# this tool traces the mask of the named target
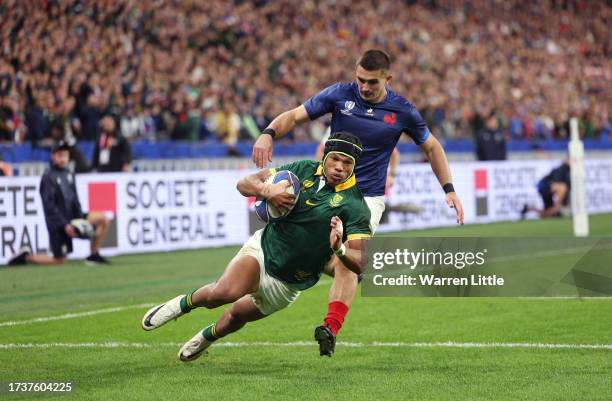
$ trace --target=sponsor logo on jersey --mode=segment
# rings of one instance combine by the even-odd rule
[[[309,199],[308,198],[305,202],[306,205],[311,206],[317,206],[318,204],[313,202]]]
[[[373,116],[374,115],[373,110],[374,109],[371,108],[367,109],[366,114],[366,115],[371,116]]]

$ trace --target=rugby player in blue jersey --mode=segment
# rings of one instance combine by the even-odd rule
[[[461,203],[453,187],[451,174],[446,156],[442,146],[429,130],[417,109],[408,100],[392,91],[388,85],[391,79],[389,55],[380,50],[367,50],[356,63],[356,81],[349,83],[337,83],[326,88],[296,108],[287,111],[276,117],[262,133],[254,145],[252,158],[257,167],[262,168],[272,160],[273,140],[282,136],[293,129],[296,124],[316,119],[325,114],[332,113],[331,132],[348,131],[359,137],[363,145],[363,152],[356,167],[357,184],[364,196],[371,213],[371,232],[375,233],[384,210],[384,195],[389,159],[400,137],[404,133],[410,136],[426,155],[445,194],[448,206],[455,209],[458,224],[463,224],[463,211]],[[315,338],[319,342],[320,354],[331,356],[335,348],[335,340],[355,295],[358,284],[358,276],[345,267],[336,257],[330,262],[329,271],[334,278],[329,294],[328,312],[322,326],[315,328]]]

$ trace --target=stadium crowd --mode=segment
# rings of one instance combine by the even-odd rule
[[[509,139],[542,139],[567,137],[568,117],[578,116],[583,137],[612,139],[611,116],[612,44],[609,26],[612,8],[606,1],[558,0],[527,2],[516,0],[452,0],[406,1],[291,0],[263,1],[132,0],[66,1],[4,0],[0,5],[0,141],[38,143],[50,138],[53,127],[80,140],[99,140],[103,115],[110,114],[116,118],[120,132],[125,138],[154,140],[162,138],[195,141],[214,138],[233,146],[238,139],[253,138],[279,112],[297,105],[333,82],[353,80],[355,58],[366,48],[382,48],[393,57],[391,88],[416,104],[435,134],[443,138],[463,138],[473,136],[488,119],[496,118]],[[325,128],[323,121],[297,128],[289,138],[296,141],[319,139]]]

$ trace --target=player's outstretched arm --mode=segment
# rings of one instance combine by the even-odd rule
[[[430,163],[431,167],[439,182],[446,194],[446,201],[448,206],[455,209],[457,218],[457,223],[464,225],[464,214],[461,202],[452,185],[452,178],[447,158],[443,148],[439,142],[433,135],[429,135],[425,142],[420,146],[426,155]]]
[[[365,241],[361,239],[347,241],[347,244],[342,243],[343,233],[343,224],[341,220],[338,216],[333,216],[330,222],[330,247],[348,269],[359,275],[365,271],[368,262],[367,259],[367,252],[365,246]]]
[[[254,144],[252,156],[253,161],[258,168],[264,168],[268,163],[272,161],[273,141],[274,138],[279,138],[283,136],[294,128],[296,124],[307,121],[310,118],[303,104],[293,109],[286,111],[277,116],[262,133]]]
[[[257,173],[246,176],[237,183],[237,189],[243,196],[248,197],[253,196],[263,198],[267,200],[274,206],[278,208],[290,208],[295,203],[295,196],[290,194],[285,191],[291,184],[285,180],[275,184],[269,184],[264,181],[271,175],[270,169],[264,169]]]

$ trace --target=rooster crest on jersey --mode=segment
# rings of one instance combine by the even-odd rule
[[[281,220],[289,214],[293,209],[293,207],[289,208],[283,208],[279,209],[270,204],[264,199],[258,199],[255,203],[255,211],[259,219],[265,223],[269,223]],[[293,173],[287,170],[283,170],[270,175],[266,181],[267,184],[275,184],[285,180],[291,184],[286,190],[287,193],[295,195],[296,199],[294,205],[297,203],[300,192],[300,183],[298,177]]]

